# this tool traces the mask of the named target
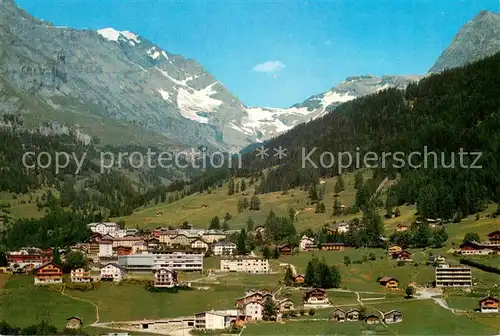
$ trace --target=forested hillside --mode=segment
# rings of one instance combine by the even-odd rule
[[[386,168],[376,168],[376,174],[379,178],[400,176],[399,182],[391,187],[388,199],[389,205],[417,204],[419,213],[424,216],[459,219],[463,216],[479,211],[490,200],[497,201],[500,196],[500,181],[498,173],[500,149],[500,141],[497,130],[500,125],[500,96],[497,91],[500,84],[500,53],[479,62],[424,78],[417,84],[411,84],[405,91],[390,89],[340,105],[332,112],[321,118],[299,126],[265,144],[267,148],[287,147],[287,156],[281,159],[272,155],[264,159],[257,158],[254,152],[245,155],[243,169],[235,175],[256,174],[267,168],[268,172],[261,182],[259,191],[263,193],[295,187],[308,187],[322,176],[333,176],[339,173],[337,163],[330,168],[314,167],[306,161],[305,169],[301,166],[303,161],[302,147],[307,154],[314,147],[319,147],[309,158],[318,165],[320,154],[325,151],[335,153],[349,151],[354,155],[358,150],[362,158],[365,152],[372,151],[380,155],[384,152],[404,152],[406,156],[413,151],[423,152],[426,145],[428,152],[435,151],[438,165],[434,168],[434,156],[429,157],[428,168],[413,169],[407,163],[404,167],[392,157],[386,157]],[[461,149],[465,152],[483,152],[482,156],[475,165],[481,165],[482,169],[461,168],[459,154]],[[471,165],[476,157],[464,155],[462,166]],[[417,155],[412,161],[414,165],[423,162]],[[454,159],[454,168],[446,168]]]

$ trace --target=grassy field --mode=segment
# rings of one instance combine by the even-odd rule
[[[323,319],[328,318],[320,310],[312,318],[322,319],[315,321],[301,319],[280,324],[274,323],[265,323],[249,324],[243,334],[248,335],[276,335],[280,334],[293,335],[359,335],[367,332],[378,335],[496,335],[500,330],[493,325],[484,322],[484,317],[457,315],[437,305],[431,300],[408,300],[395,303],[371,304],[367,306],[367,314],[373,313],[380,316],[379,311],[386,312],[396,308],[403,313],[403,322],[395,324],[369,326],[362,322],[356,322],[334,323]]]
[[[335,265],[339,268],[342,278],[342,287],[349,289],[363,291],[374,291],[384,293],[393,293],[393,291],[388,291],[377,283],[376,278],[384,276],[391,276],[397,278],[400,282],[400,287],[403,288],[410,282],[415,282],[421,285],[428,284],[434,280],[434,268],[424,265],[427,258],[427,253],[420,250],[410,250],[413,254],[413,262],[409,262],[402,266],[398,266],[396,261],[388,259],[385,251],[378,249],[348,249],[340,252],[323,251],[305,252],[290,256],[282,256],[280,259],[281,262],[294,264],[300,273],[304,273],[309,260],[314,256],[320,259],[324,258],[327,263],[331,265]],[[376,260],[359,263],[353,263],[347,266],[343,265],[344,257],[348,256],[352,262],[363,259],[363,256],[367,256],[371,253],[375,254]],[[415,261],[419,263],[419,266],[414,266]]]
[[[139,210],[130,216],[123,218],[128,226],[136,226],[153,228],[159,226],[176,226],[188,221],[201,228],[208,227],[211,219],[216,215],[222,218],[229,211],[233,217],[229,222],[230,227],[237,229],[244,227],[247,220],[250,216],[258,226],[263,224],[271,209],[278,215],[288,215],[288,209],[291,207],[300,212],[297,216],[297,221],[296,225],[299,231],[309,228],[318,229],[326,223],[350,219],[357,215],[332,217],[334,186],[336,182],[336,178],[325,179],[325,190],[324,201],[327,211],[323,214],[315,214],[313,205],[309,204],[307,190],[291,190],[285,194],[278,192],[270,193],[258,196],[261,202],[261,209],[257,211],[246,210],[241,213],[237,213],[237,204],[239,199],[246,197],[250,199],[254,192],[253,187],[247,189],[248,196],[244,196],[241,192],[231,196],[227,196],[227,186],[216,189],[209,193],[193,194],[171,204],[163,204]],[[350,173],[344,176],[345,190],[339,193],[339,201],[346,206],[353,206],[355,198],[354,174]],[[364,172],[365,179],[370,178],[370,172]],[[156,216],[156,212],[163,212],[163,215]],[[208,207],[202,207],[205,203]]]
[[[38,288],[33,285],[33,276],[12,276],[0,291],[0,320],[4,320],[13,325],[21,327],[25,327],[36,323],[43,320],[48,320],[52,324],[60,328],[65,328],[67,318],[74,315],[82,318],[84,324],[94,322],[95,318],[95,311],[91,304],[74,300],[64,296],[60,292],[44,288]]]
[[[39,211],[37,205],[37,197],[41,198],[43,194],[48,190],[45,189],[43,190],[38,190],[29,194],[24,194],[20,195],[6,192],[0,192],[0,203],[9,203],[11,207],[10,208],[10,213],[9,215],[15,219],[18,218],[39,218],[43,217],[47,213],[43,209]],[[53,192],[57,193],[54,189]]]

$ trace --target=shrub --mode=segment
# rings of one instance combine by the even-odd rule
[[[315,310],[314,309],[310,309],[308,313],[310,316],[314,316],[315,314]]]
[[[397,263],[397,266],[400,267],[404,266],[405,264],[405,262],[401,260],[400,259]]]

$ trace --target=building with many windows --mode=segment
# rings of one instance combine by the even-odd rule
[[[221,258],[220,265],[220,270],[224,271],[235,272],[243,272],[256,274],[261,273],[269,273],[270,269],[268,260],[260,257],[244,256],[234,256],[232,257],[225,257]]]
[[[151,253],[143,254],[118,256],[118,263],[130,272],[150,272],[162,268],[169,269],[177,272],[180,271],[203,271],[203,263],[204,253],[197,251],[180,251],[177,250],[173,251],[166,251],[159,253]]]
[[[472,286],[472,280],[471,269],[466,267],[458,266],[441,265],[435,269],[435,275],[436,287],[468,287]]]

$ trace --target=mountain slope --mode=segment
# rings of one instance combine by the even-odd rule
[[[481,11],[474,19],[464,25],[454,38],[450,45],[440,56],[429,72],[439,72],[447,68],[454,68],[480,59],[500,51],[500,14],[494,13],[487,11]]]
[[[148,40],[127,31],[121,32],[108,28],[98,32],[55,27],[49,23],[32,17],[9,0],[4,0],[0,5],[0,59],[3,65],[0,71],[0,106],[3,110],[14,111],[24,114],[27,119],[69,121],[93,118],[96,124],[100,121],[132,124],[141,132],[155,133],[166,142],[190,146],[204,144],[225,149],[238,148],[254,141],[255,137],[246,135],[228,126],[230,121],[238,124],[245,115],[245,109],[240,101],[200,65],[179,55],[174,55],[162,49]],[[90,126],[86,131],[93,134]]]

